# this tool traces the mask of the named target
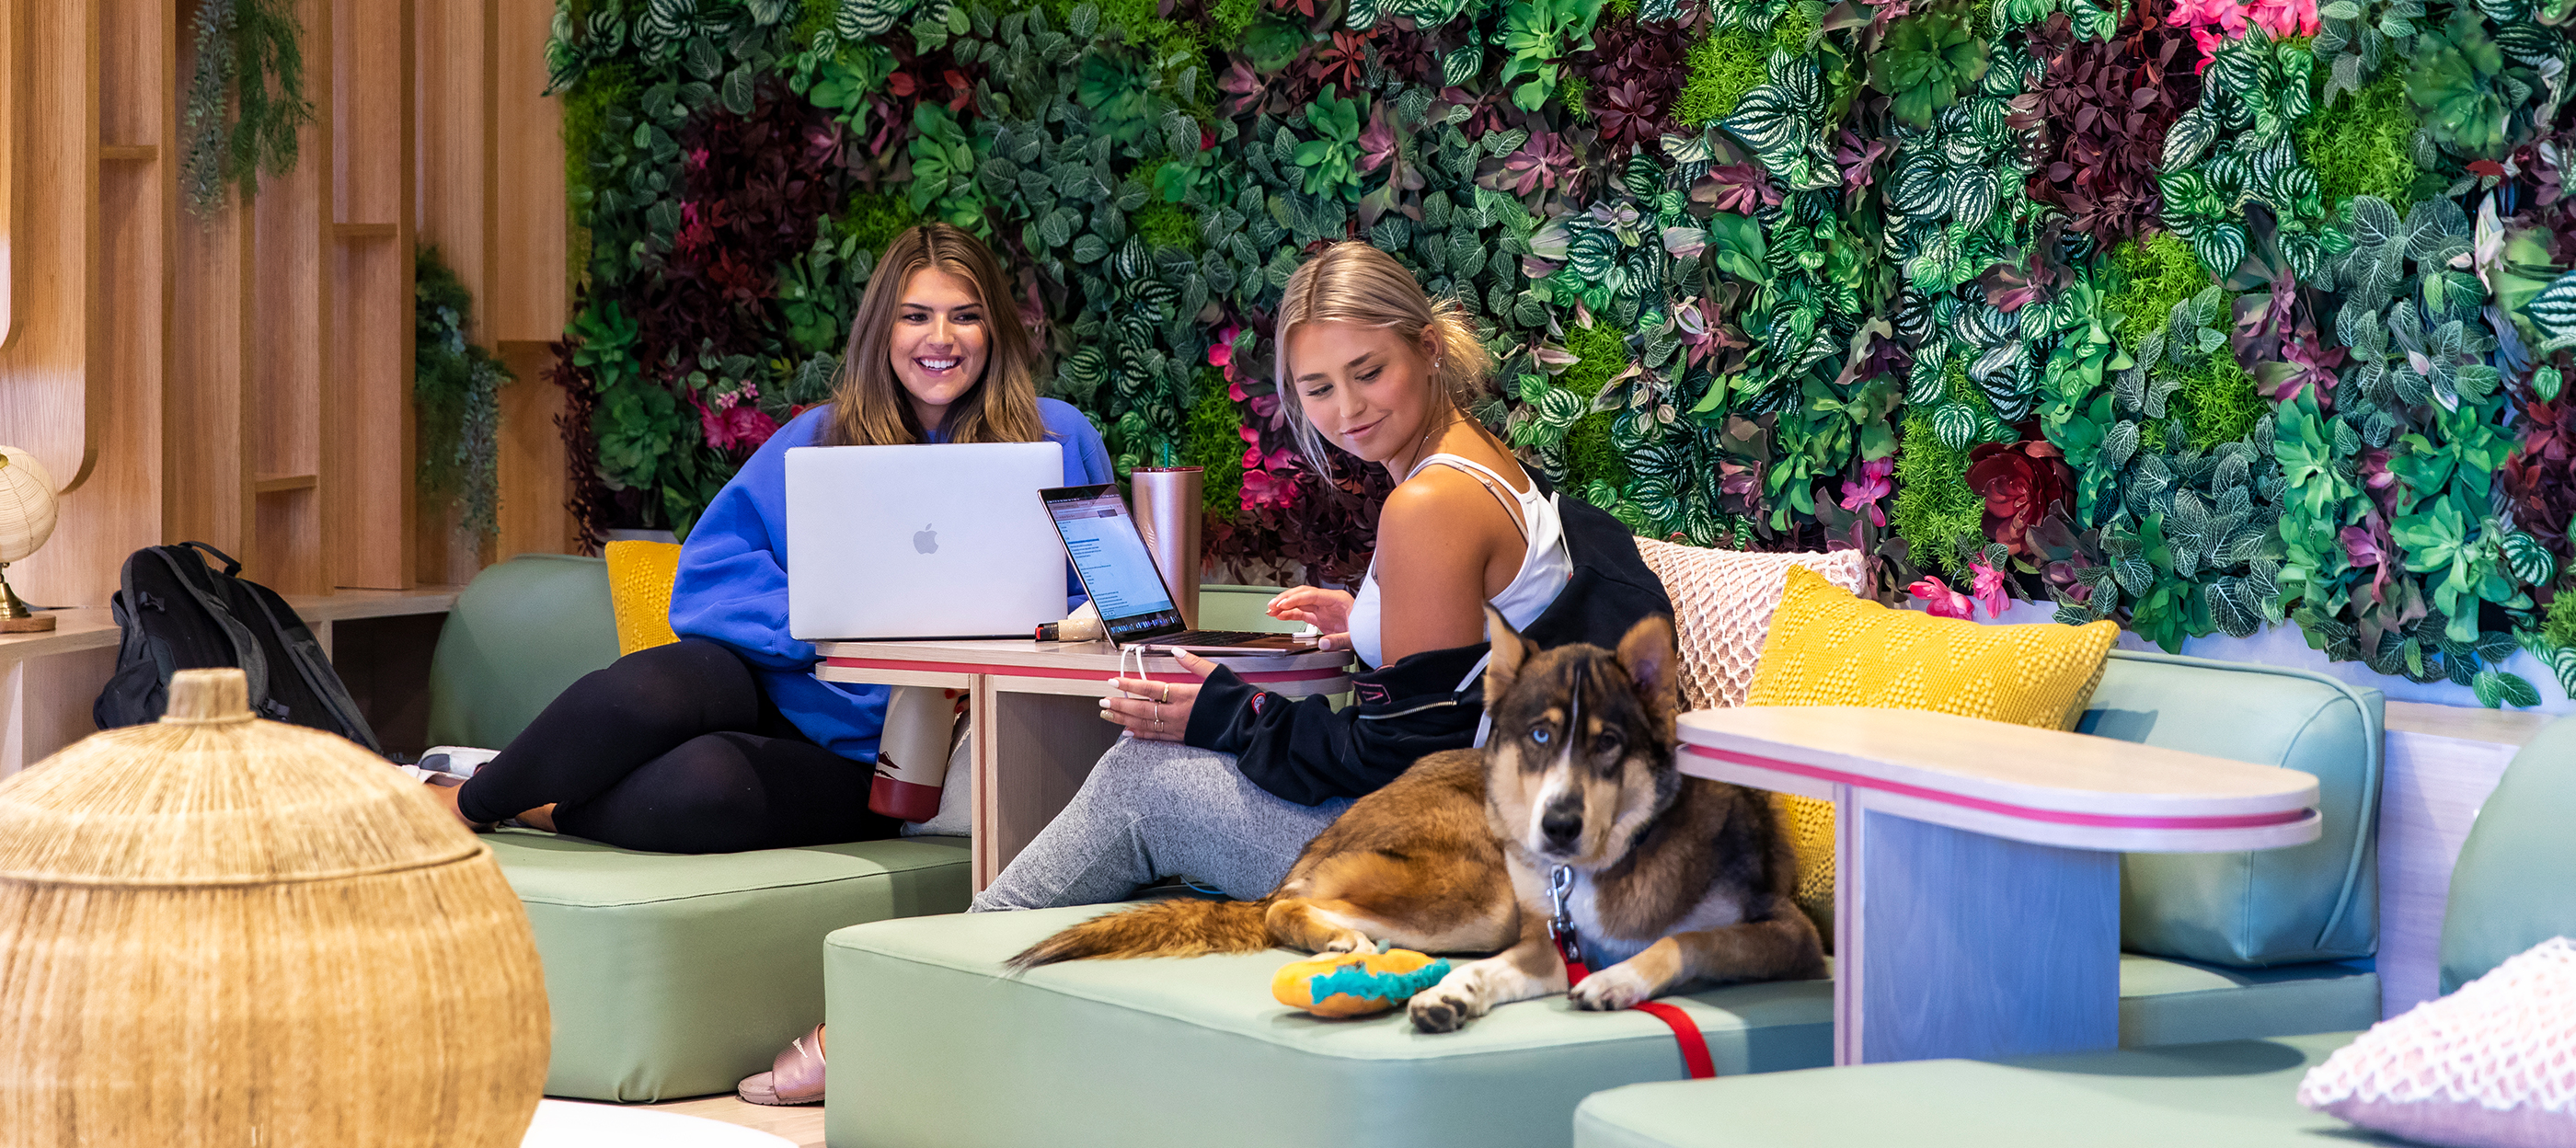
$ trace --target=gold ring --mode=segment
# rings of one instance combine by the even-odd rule
[[[1171,683],[1165,681],[1163,693],[1160,701],[1166,703],[1169,701],[1171,693]]]

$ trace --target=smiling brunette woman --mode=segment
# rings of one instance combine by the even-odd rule
[[[671,602],[670,622],[680,641],[631,654],[573,684],[463,786],[437,790],[471,824],[514,818],[534,827],[647,851],[712,853],[874,839],[894,835],[900,824],[870,811],[867,803],[888,689],[823,683],[811,676],[817,651],[787,632],[784,453],[800,446],[1051,441],[1062,443],[1066,484],[1112,482],[1111,466],[1097,430],[1071,406],[1035,395],[1035,357],[998,263],[971,235],[942,223],[907,230],[890,243],[857,309],[833,401],[802,413],[775,432],[715,498],[685,540]]]
[[[1299,586],[1271,602],[1273,616],[1317,624],[1331,648],[1352,648],[1372,669],[1354,678],[1355,703],[1337,712],[1321,696],[1297,700],[1254,689],[1227,669],[1182,653],[1202,685],[1120,679],[1101,716],[1126,728],[1066,808],[974,901],[976,911],[1115,902],[1151,881],[1184,876],[1245,900],[1268,894],[1304,846],[1356,798],[1383,786],[1423,755],[1479,742],[1487,603],[1540,647],[1581,640],[1612,647],[1633,623],[1671,607],[1623,524],[1578,499],[1561,498],[1467,412],[1486,383],[1491,361],[1455,302],[1434,302],[1393,258],[1366,243],[1344,242],[1308,260],[1290,279],[1277,320],[1280,380],[1300,448],[1320,470],[1326,449],[1339,449],[1399,476],[1378,520],[1376,555],[1357,592]]]

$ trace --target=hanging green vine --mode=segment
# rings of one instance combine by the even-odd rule
[[[422,495],[431,501],[455,501],[460,531],[478,538],[496,534],[499,499],[497,467],[500,386],[514,377],[496,357],[468,339],[472,296],[433,246],[421,248],[416,255],[415,302],[416,337],[414,403],[418,438],[417,484]]]
[[[190,211],[208,217],[223,207],[225,184],[238,183],[245,201],[255,193],[260,175],[279,176],[292,170],[298,159],[298,131],[315,117],[312,105],[305,99],[302,31],[290,0],[202,0],[192,30],[195,59],[181,116],[182,155],[179,181]]]

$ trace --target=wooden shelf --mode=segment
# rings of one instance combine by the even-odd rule
[[[119,145],[101,145],[99,153],[101,159],[108,161],[157,161],[159,157],[159,147],[153,144]]]
[[[303,474],[266,476],[255,479],[255,494],[267,494],[312,489],[318,485],[318,476],[310,473]]]
[[[331,226],[334,237],[342,240],[385,239],[398,238],[399,226],[393,223],[338,223]]]

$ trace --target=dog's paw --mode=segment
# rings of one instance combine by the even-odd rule
[[[1376,944],[1363,934],[1355,930],[1349,930],[1342,933],[1328,941],[1320,951],[1326,953],[1342,953],[1347,952],[1372,953],[1376,952]]]
[[[1569,991],[1569,999],[1576,1008],[1599,1011],[1614,1011],[1628,1008],[1654,996],[1654,987],[1645,978],[1622,963],[1593,974]]]
[[[1426,1033],[1445,1033],[1458,1030],[1476,1015],[1473,999],[1459,990],[1436,987],[1414,996],[1408,1004],[1408,1013],[1417,1030]]]

